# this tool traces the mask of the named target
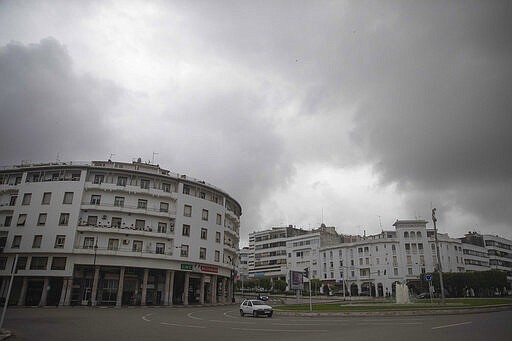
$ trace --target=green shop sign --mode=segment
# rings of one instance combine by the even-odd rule
[[[185,270],[192,271],[193,269],[193,265],[191,264],[181,264],[181,270]]]

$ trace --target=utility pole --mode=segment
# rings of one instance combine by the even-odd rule
[[[8,288],[7,296],[5,298],[4,306],[2,312],[0,320],[0,329],[2,329],[8,304],[10,297],[11,290],[15,275],[17,271],[17,266],[19,254],[16,254],[11,271],[11,276]],[[45,290],[45,289],[46,288],[42,289]]]
[[[439,244],[438,239],[437,228],[437,224],[436,226],[437,219],[435,215],[436,213],[436,208],[432,208],[432,219],[434,226],[436,250],[438,264],[439,278],[440,282],[441,300],[441,304],[444,305],[445,303],[444,287],[443,278],[442,264],[441,260]]]

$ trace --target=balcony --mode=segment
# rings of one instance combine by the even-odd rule
[[[143,229],[139,229],[132,226],[129,227],[124,225],[120,227],[112,227],[108,225],[101,226],[101,225],[96,226],[84,224],[77,227],[77,231],[86,232],[117,234],[135,236],[143,236],[169,239],[170,238],[174,238],[174,227],[171,227],[171,230],[165,233],[156,232],[157,230],[150,227],[144,227]]]
[[[18,191],[19,183],[18,185],[12,184],[0,184],[0,192],[8,192],[17,193]]]
[[[225,226],[224,228],[224,232],[230,234],[234,236],[238,239],[239,237],[239,232],[234,228],[231,226]]]
[[[239,221],[240,221],[238,216],[236,216],[234,212],[228,209],[226,209],[226,212],[225,210],[227,216],[232,219],[236,222],[239,223]]]
[[[119,185],[112,183],[104,183],[106,182],[99,183],[85,182],[85,189],[87,190],[94,189],[113,192],[120,192],[132,194],[143,194],[150,195],[154,197],[165,198],[169,198],[177,201],[177,192],[167,192],[160,189],[154,188],[150,188],[146,189],[139,186],[125,185],[126,186]]]
[[[88,254],[94,257],[94,254],[104,256],[119,256],[132,257],[158,259],[164,259],[169,260],[176,259],[172,257],[173,255],[173,251],[174,247],[164,251],[164,253],[158,253],[154,250],[140,250],[134,251],[131,246],[121,246],[115,249],[110,249],[103,247],[99,247],[95,250],[91,248],[80,246],[75,246],[73,253],[78,254]],[[175,255],[178,256],[179,254]]]
[[[81,208],[85,210],[94,210],[116,212],[145,215],[149,215],[166,218],[176,218],[176,210],[168,209],[170,210],[163,210],[158,207],[151,207],[141,208],[136,205],[129,205],[125,204],[121,205],[107,204],[102,203],[96,204],[89,202],[82,202]]]

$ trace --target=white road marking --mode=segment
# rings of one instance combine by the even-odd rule
[[[257,323],[252,322],[248,322],[234,321],[215,320],[209,320],[209,322],[222,323],[228,323],[245,324],[249,324],[253,325]]]
[[[313,324],[297,323],[296,323],[272,323],[272,325],[289,326],[315,326],[322,325],[317,323]]]
[[[198,320],[202,320],[202,318],[196,317],[192,315],[194,313],[192,312],[191,312],[187,314],[188,317],[194,319]]]
[[[471,324],[473,322],[469,321],[467,322],[465,322],[454,324],[447,325],[435,327],[430,328],[433,330],[452,327],[463,325]]]
[[[276,332],[297,332],[301,333],[308,332],[314,333],[321,332],[328,332],[328,330],[302,330],[292,329],[294,330],[286,329],[272,329],[252,328],[230,328],[233,330],[252,331],[257,331]]]
[[[223,315],[229,318],[236,318],[239,316],[233,316],[229,314],[233,311],[228,311],[223,314]]]
[[[205,326],[187,325],[182,324],[168,323],[164,322],[160,322],[160,324],[165,325],[180,327],[193,328],[199,328],[203,329],[207,327]]]
[[[154,314],[152,313],[148,313],[150,314],[147,314],[143,316],[142,317],[143,320],[147,322],[151,322],[152,321],[147,318],[152,315]]]

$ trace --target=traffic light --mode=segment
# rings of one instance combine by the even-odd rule
[[[309,279],[309,268],[305,268],[303,274],[303,276]]]

